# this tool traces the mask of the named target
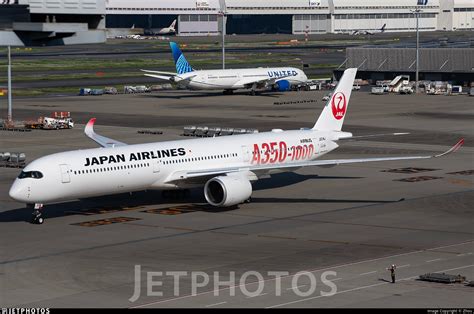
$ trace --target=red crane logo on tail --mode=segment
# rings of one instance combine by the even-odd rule
[[[335,119],[339,120],[343,118],[345,114],[347,106],[347,100],[345,94],[341,92],[338,92],[333,95],[331,102],[332,110]]]

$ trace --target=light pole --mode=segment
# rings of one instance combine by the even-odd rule
[[[225,38],[226,28],[225,30],[226,24],[226,16],[224,11],[222,14],[222,32],[221,30],[222,36],[222,69],[225,69]]]
[[[225,0],[221,0],[219,1],[220,7],[219,15],[222,17],[221,33],[222,37],[222,69],[225,69],[225,45],[226,25],[226,16],[227,14],[226,9],[226,5]]]
[[[9,45],[8,47],[8,66],[7,70],[8,80],[8,92],[7,90],[8,96],[8,110],[7,121],[8,125],[11,125],[12,123],[12,97],[11,78],[11,49]]]
[[[419,15],[422,10],[418,8],[414,10],[410,10],[411,12],[415,14],[416,20],[416,66],[415,79],[416,83],[415,88],[415,93],[418,94],[419,92]]]

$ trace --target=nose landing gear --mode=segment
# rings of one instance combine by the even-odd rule
[[[41,224],[44,222],[44,218],[42,217],[42,213],[41,211],[43,207],[43,204],[36,203],[36,204],[29,206],[33,206],[34,209],[32,215],[31,223],[36,224]]]

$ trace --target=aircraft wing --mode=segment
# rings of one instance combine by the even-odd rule
[[[93,126],[96,120],[96,118],[91,118],[93,119],[90,119],[85,128],[84,133],[90,138],[101,146],[104,147],[111,147],[126,146],[127,144],[118,141],[99,135],[94,132]]]
[[[289,164],[252,165],[241,167],[234,167],[215,169],[205,169],[193,171],[179,171],[174,173],[168,178],[167,183],[177,181],[200,177],[221,175],[229,173],[244,172],[253,172],[274,170],[296,168],[311,166],[334,166],[344,164],[374,162],[386,161],[407,160],[423,159],[438,158],[457,151],[464,143],[464,139],[461,139],[452,147],[448,150],[442,153],[434,155],[416,156],[391,157],[347,159],[325,160],[318,160],[297,162]]]
[[[241,80],[236,83],[236,85],[246,86],[247,87],[251,87],[254,83],[259,84],[264,83],[268,85],[272,85],[279,81],[291,76],[293,75],[287,75],[285,76],[281,76],[277,78],[267,78],[269,77],[259,79],[257,78],[250,78]]]

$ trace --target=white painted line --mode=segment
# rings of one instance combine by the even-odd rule
[[[358,275],[361,276],[362,276],[370,274],[377,273],[377,271],[370,271],[372,272],[368,272],[360,274]]]
[[[383,285],[392,284],[389,282],[384,282],[380,283],[371,285],[363,286],[351,289],[341,291],[337,292],[334,294],[332,296],[344,293],[349,292],[360,290]],[[324,296],[320,295],[320,296],[311,297],[284,303],[271,306],[267,307],[268,308],[274,308],[283,306],[297,303],[324,297],[328,297],[329,296]],[[468,265],[460,267],[450,269],[440,270],[436,272],[443,272],[455,270],[472,267],[474,266],[474,264],[470,264],[472,265]],[[405,278],[399,279],[396,281],[405,281],[420,277],[417,275],[418,276],[413,276]]]
[[[467,255],[472,255],[473,253],[472,252],[468,252]]]
[[[337,281],[342,279],[344,279],[340,277],[338,278],[333,279],[330,281]]]
[[[218,303],[217,303],[204,306],[207,308],[207,307],[211,307],[227,303],[226,301]]]
[[[301,286],[290,287],[292,288],[288,288],[285,290],[293,290],[298,288],[308,286],[306,285],[299,285]]]
[[[261,293],[261,294],[253,296],[249,296],[246,298],[252,298],[266,295],[269,293]]]
[[[381,283],[365,286],[355,288],[347,290],[339,291],[341,292],[336,292],[333,296],[335,295],[353,291],[369,288],[384,285],[389,283],[385,282],[382,282],[384,283]],[[289,302],[275,305],[267,307],[268,308],[274,308],[292,304],[301,302],[309,300],[316,299],[323,297],[322,295],[314,297],[298,300]],[[416,276],[412,278],[415,278],[419,276]],[[404,279],[400,279],[399,281],[403,280]]]
[[[400,268],[409,267],[410,265],[411,264],[406,264],[404,265],[398,266],[395,268]]]
[[[307,272],[313,272],[322,271],[355,265],[370,262],[391,258],[396,257],[404,256],[434,250],[450,247],[458,246],[463,245],[474,242],[474,240],[470,240],[465,242],[437,247],[424,249],[419,250],[410,252],[403,253],[371,259],[355,262],[337,265],[329,267],[319,269],[315,269],[306,271]],[[130,308],[140,308],[163,303],[194,297],[207,294],[214,293],[217,291],[221,291],[230,289],[230,287],[225,287],[227,288],[223,288],[202,292],[200,293],[187,295],[168,299],[164,300],[147,303],[135,306],[131,306]],[[237,288],[253,284],[257,284],[262,282],[275,281],[275,278],[269,278],[262,281],[256,281],[251,283],[233,286],[233,288]],[[296,274],[286,275],[278,278],[283,278],[292,277]]]
[[[426,261],[428,263],[429,263],[442,260],[441,258],[439,258],[435,259]]]
[[[457,254],[458,257],[466,256],[468,254],[464,253],[460,253],[462,254]]]

